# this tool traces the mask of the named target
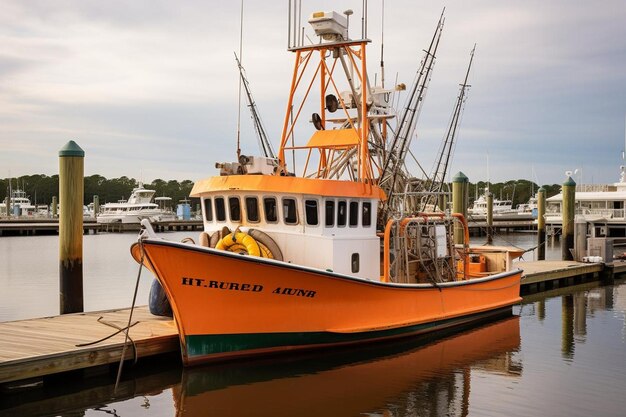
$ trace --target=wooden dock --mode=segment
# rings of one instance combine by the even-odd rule
[[[58,219],[18,218],[20,219],[4,219],[0,220],[0,236],[17,236],[40,235],[54,235],[58,234],[59,228],[59,224]],[[95,219],[91,218],[92,219],[84,219],[83,224],[83,230],[85,234],[91,233],[95,234],[101,230],[101,225],[97,223]]]
[[[578,284],[585,282],[602,280],[608,277],[607,272],[611,272],[610,276],[613,276],[613,266],[602,263],[585,263],[573,261],[522,261],[514,263],[514,267],[522,268],[524,272],[522,280],[521,291],[523,295],[534,292],[547,290],[564,286]]]
[[[20,218],[16,219],[0,219],[0,236],[17,236],[40,235],[57,235],[59,231],[59,223],[58,219],[48,218]],[[83,221],[83,230],[85,234],[91,233],[96,234],[100,232],[135,232],[139,231],[141,227],[139,223],[112,223],[106,224],[98,223],[95,218],[85,218]],[[177,220],[154,222],[152,227],[157,231],[198,231],[203,229],[203,224],[202,220]]]
[[[130,309],[119,309],[98,312],[82,313],[0,323],[0,385],[35,379],[64,372],[119,363],[124,341],[123,332],[104,341],[87,346],[76,346],[95,341],[114,333],[115,329],[97,321],[102,316],[102,321],[122,327],[127,325]],[[525,262],[521,261],[514,265],[525,270],[522,280],[522,293],[527,294],[580,283],[612,279],[616,276],[626,274],[626,262],[617,262],[610,264],[563,261],[547,261]],[[131,328],[130,335],[136,345],[138,358],[178,351],[180,347],[175,322],[171,319],[150,315],[147,306],[135,308],[133,320],[140,322]],[[127,347],[125,359],[132,359],[134,355],[132,347]]]
[[[101,317],[101,321],[114,324],[122,328],[127,325],[130,309],[120,309],[105,311],[73,314],[0,323],[0,384],[15,381],[41,377],[52,374],[110,364],[119,363],[125,338],[124,332],[101,342],[86,346],[76,346],[99,340],[115,333],[116,329],[97,321]],[[133,322],[140,322],[132,327],[129,334],[137,349],[137,357],[143,357],[175,351],[179,349],[178,333],[173,319],[153,316],[145,306],[134,309]],[[125,358],[131,360],[134,356],[133,348],[129,345],[126,350]]]

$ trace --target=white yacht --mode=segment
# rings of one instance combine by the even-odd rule
[[[139,224],[142,219],[147,219],[151,222],[174,220],[176,219],[175,213],[169,208],[168,203],[172,200],[168,197],[157,197],[158,204],[152,201],[156,191],[143,188],[143,183],[139,183],[138,187],[133,190],[128,200],[121,200],[116,203],[107,203],[102,206],[102,211],[97,216],[97,223],[120,223],[127,224],[134,223]]]
[[[538,208],[538,204],[537,195],[535,194],[529,198],[528,202],[519,204],[517,207],[517,211],[521,214],[526,213],[531,213],[536,212]]]
[[[475,200],[472,206],[467,210],[470,216],[487,216],[487,196],[488,190],[486,189],[484,194]],[[494,197],[493,200],[493,215],[509,213],[513,212],[512,204],[512,200],[500,200]]]
[[[16,189],[11,192],[10,206],[11,208],[11,215],[24,216],[33,216],[37,214],[37,207],[31,203],[30,199],[26,196],[26,192],[20,189]],[[0,203],[0,215],[8,215],[7,210],[6,199],[5,202]]]

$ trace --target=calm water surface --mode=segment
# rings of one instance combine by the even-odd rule
[[[62,383],[45,392],[38,390],[10,394],[0,393],[0,415],[13,416],[100,416],[105,415],[128,416],[351,416],[355,415],[386,416],[625,416],[626,410],[626,285],[622,281],[610,286],[585,284],[530,296],[513,309],[513,315],[462,331],[355,349],[326,351],[314,354],[184,369],[176,358],[127,372],[116,396],[112,396],[113,377],[106,375],[72,386]],[[57,237],[2,237],[0,241],[0,321],[58,314]],[[90,310],[129,306],[138,268],[127,252],[135,234],[85,236],[85,307]],[[514,243],[523,247],[534,247],[535,235],[506,235],[496,244]],[[151,277],[142,275],[139,298],[145,305]],[[191,233],[166,233],[165,238],[179,240]],[[547,253],[551,257],[559,257],[559,247]],[[530,252],[525,258],[533,260]]]

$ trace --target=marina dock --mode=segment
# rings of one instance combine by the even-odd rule
[[[90,344],[117,332],[115,328],[103,323],[112,324],[121,328],[127,326],[130,308],[104,311],[72,314],[0,323],[0,383],[4,384],[14,381],[29,380],[59,373],[119,363],[125,339],[123,332],[101,342]],[[176,351],[179,347],[177,329],[172,319],[151,315],[146,306],[134,309],[133,322],[139,322],[128,332],[137,350],[136,354],[139,358]],[[129,344],[125,353],[125,359],[134,359],[133,346]]]
[[[20,218],[16,219],[0,219],[0,236],[18,236],[41,235],[56,235],[59,231],[59,224],[58,219],[46,218]],[[83,220],[83,228],[84,234],[96,234],[102,232],[136,232],[140,230],[140,224],[131,224],[113,223],[105,224],[99,223],[93,218],[87,218]],[[202,220],[169,220],[153,223],[153,227],[158,231],[197,231],[202,229]]]
[[[106,340],[86,346],[78,346],[97,341],[114,333],[116,329],[103,323],[113,324],[121,328],[127,325],[130,308],[73,314],[0,323],[0,388],[12,384],[45,383],[45,377],[59,373],[103,367],[116,366],[121,357],[124,341],[124,334],[120,333]],[[605,281],[626,274],[626,262],[615,262],[610,264],[567,261],[538,261],[534,262],[520,262],[515,265],[524,269],[521,294],[528,294],[560,287],[594,281]],[[140,358],[179,351],[177,328],[172,319],[151,315],[146,306],[136,308],[133,314],[133,323],[138,322],[131,330],[129,334],[137,349],[136,356]],[[128,360],[134,358],[133,348],[129,343],[124,357]]]

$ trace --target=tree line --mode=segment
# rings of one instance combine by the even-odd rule
[[[138,186],[138,181],[125,176],[109,179],[97,174],[84,177],[84,205],[88,204],[93,201],[94,195],[98,195],[100,203],[115,202],[129,197],[133,189]],[[478,196],[482,195],[487,185],[495,198],[503,200],[512,200],[514,207],[528,201],[530,197],[536,193],[539,187],[536,183],[522,179],[503,182],[487,184],[487,182],[469,183],[469,195],[470,203]],[[14,189],[18,188],[25,191],[33,204],[51,204],[53,195],[58,197],[59,180],[58,175],[47,176],[42,174],[28,175],[11,179],[11,187]],[[181,200],[188,199],[194,182],[190,180],[177,181],[173,180],[154,179],[151,183],[143,185],[148,189],[156,190],[156,196],[163,196],[172,198],[174,206]],[[9,178],[0,179],[0,201],[4,201],[8,194]],[[561,186],[557,184],[543,185],[547,197],[558,194]],[[191,201],[193,207],[199,202],[196,198]]]
[[[561,189],[561,184],[544,185],[540,186],[534,182],[522,179],[517,180],[510,180],[505,182],[495,183],[489,183],[482,181],[474,184],[470,183],[469,188],[469,197],[470,203],[475,200],[477,196],[480,197],[485,191],[487,187],[494,197],[500,200],[511,200],[513,209],[520,204],[527,203],[530,198],[535,195],[540,187],[544,188],[546,192],[546,197],[550,197],[559,193]]]
[[[93,202],[94,195],[98,196],[100,204],[115,202],[129,197],[133,189],[138,186],[138,181],[125,176],[109,179],[97,174],[84,177],[84,205]],[[41,174],[27,175],[11,179],[11,188],[23,190],[30,199],[32,204],[44,204],[48,205],[52,203],[52,198],[59,195],[59,175],[48,176]],[[155,179],[150,183],[143,183],[145,188],[155,190],[157,197],[163,196],[172,198],[173,205],[177,204],[180,200],[189,199],[189,195],[193,186],[193,181],[189,180],[178,181],[172,180]],[[0,179],[0,201],[4,201],[9,191],[9,178]],[[193,207],[198,201],[194,198],[191,202]]]

